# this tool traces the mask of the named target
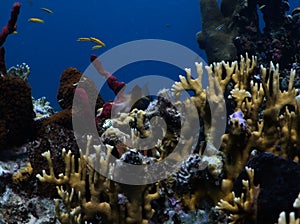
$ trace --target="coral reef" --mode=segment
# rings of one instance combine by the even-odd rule
[[[154,193],[150,193],[150,186],[133,186],[121,185],[102,176],[95,169],[95,167],[106,170],[108,170],[103,172],[110,172],[111,166],[107,163],[111,153],[112,147],[106,145],[106,157],[101,157],[100,153],[102,150],[100,146],[94,146],[95,156],[91,156],[90,152],[91,136],[87,136],[87,144],[86,155],[80,151],[80,156],[77,160],[71,153],[71,151],[66,152],[64,148],[61,152],[65,162],[65,171],[59,174],[57,178],[54,172],[54,167],[50,155],[50,151],[43,153],[43,156],[47,159],[50,171],[48,175],[44,169],[42,176],[38,173],[37,178],[41,181],[56,184],[58,192],[66,208],[66,212],[61,213],[58,201],[56,201],[56,207],[57,215],[62,223],[80,223],[81,219],[87,221],[93,220],[98,214],[102,214],[102,221],[105,223],[148,223],[148,219],[152,216],[153,212],[151,208],[151,201],[159,197],[158,192]],[[73,194],[78,194],[76,205],[72,204]],[[126,197],[126,200],[121,201],[121,197]],[[67,186],[66,191],[63,186]]]
[[[120,81],[106,70],[95,55],[90,55],[90,60],[99,74],[105,77],[109,86],[116,96],[116,101],[104,102],[92,80],[75,68],[67,68],[61,75],[57,99],[63,111],[54,112],[44,98],[33,101],[30,85],[26,82],[30,69],[25,63],[6,71],[3,44],[9,34],[15,31],[20,4],[14,4],[9,21],[0,34],[0,93],[0,155],[6,162],[0,161],[0,222],[13,223],[54,223],[58,220],[62,223],[154,223],[158,224],[181,223],[299,223],[300,160],[300,100],[299,93],[300,61],[299,42],[300,10],[296,7],[290,16],[285,14],[289,7],[287,1],[280,0],[268,1],[251,1],[223,0],[219,9],[217,1],[200,0],[202,18],[202,31],[197,35],[199,46],[206,51],[210,66],[205,66],[201,63],[195,63],[197,75],[192,78],[191,68],[187,68],[170,89],[161,89],[154,98],[140,94],[141,88],[137,86],[129,95],[124,92],[125,83]],[[8,151],[19,151],[23,154],[12,162]],[[262,12],[265,27],[260,31],[258,9]],[[81,130],[74,132],[72,118],[79,120]],[[97,136],[90,135],[88,126],[97,127]],[[208,75],[208,87],[203,84],[203,75]],[[186,90],[190,96],[183,100]],[[80,149],[79,145],[87,145]]]
[[[211,175],[205,174],[203,167],[203,159],[196,154],[194,165],[192,165],[194,160],[189,159],[187,165],[183,164],[181,169],[175,177],[176,188],[178,193],[178,186],[188,191],[181,196],[188,207],[194,209],[199,207],[203,198],[209,197],[214,203],[221,198],[225,198],[222,202],[232,200],[231,190],[233,185],[240,173],[246,165],[252,168],[259,173],[256,168],[247,163],[254,149],[260,152],[270,152],[285,159],[298,161],[299,156],[298,143],[297,141],[299,133],[298,129],[299,109],[297,101],[297,92],[293,85],[295,71],[291,70],[289,86],[287,90],[281,90],[279,83],[279,65],[274,66],[272,62],[267,70],[261,64],[260,71],[256,68],[256,57],[250,59],[246,54],[246,58],[242,57],[240,63],[234,62],[230,65],[224,62],[220,63],[216,63],[212,66],[207,66],[206,68],[208,75],[217,79],[223,94],[225,94],[226,86],[231,83],[233,88],[229,94],[228,101],[232,101],[235,108],[233,114],[229,116],[228,131],[222,137],[222,143],[220,149],[222,157],[224,160],[224,169],[216,179]],[[206,144],[206,148],[199,150],[200,156],[205,153],[211,140],[212,134],[215,127],[212,128],[210,117],[207,118],[206,106],[207,98],[207,90],[202,89],[201,82],[202,66],[197,65],[198,77],[191,79],[189,70],[187,73],[187,78],[180,77],[180,84],[176,83],[174,87],[175,95],[177,91],[183,88],[187,90],[193,89],[195,93],[192,99],[198,107],[199,115],[203,120]],[[249,218],[248,221],[252,219],[261,223],[271,223],[276,221],[280,211],[288,208],[288,202],[276,210],[272,209],[273,215],[268,215],[269,220],[263,220],[262,216],[269,213],[264,206],[264,194],[260,194],[257,205],[263,212],[258,214],[256,218]],[[257,182],[265,192],[272,194],[268,188],[275,188],[269,185],[267,190],[262,182]],[[234,208],[239,207],[248,202],[242,202],[239,200],[249,200],[245,198],[233,201],[242,205],[235,205]],[[258,71],[261,77],[259,81],[253,80]],[[207,167],[211,166],[216,169],[216,163],[208,163]],[[243,213],[252,213],[253,206]],[[237,219],[243,214],[239,214],[239,217],[232,215],[232,220]],[[299,187],[295,187],[295,194],[300,190]],[[205,188],[199,183],[204,183],[208,185]],[[288,182],[283,182],[291,187]],[[280,183],[274,183],[277,187]],[[270,168],[276,165],[269,165]],[[191,168],[194,166],[198,168]],[[275,197],[280,200],[278,196]]]
[[[279,197],[271,198],[273,186],[263,178],[268,171],[263,170],[263,166],[275,167],[268,159],[258,162],[260,157],[253,157],[255,151],[262,155],[271,155],[281,164],[292,169],[291,161],[299,159],[299,151],[297,147],[299,131],[297,127],[299,119],[297,97],[297,92],[293,84],[295,73],[292,69],[287,90],[281,90],[279,83],[279,65],[274,66],[272,62],[268,69],[261,65],[259,70],[256,57],[251,58],[247,55],[240,60],[230,63],[221,62],[205,67],[209,80],[209,88],[202,87],[203,65],[196,63],[198,77],[191,78],[191,69],[186,69],[186,77],[180,76],[180,81],[175,83],[172,88],[174,102],[170,101],[170,90],[162,90],[156,99],[151,102],[146,110],[134,108],[127,113],[123,112],[117,117],[110,119],[106,118],[98,131],[104,144],[108,144],[105,149],[94,145],[94,149],[86,149],[85,153],[76,154],[56,148],[59,153],[51,159],[52,153],[44,152],[42,156],[46,157],[50,168],[37,177],[43,182],[48,182],[58,186],[67,185],[67,188],[57,187],[58,193],[67,209],[65,214],[57,207],[58,216],[62,220],[71,220],[75,223],[81,220],[92,221],[99,213],[103,223],[110,222],[117,223],[123,219],[126,223],[145,222],[150,219],[157,220],[163,215],[154,210],[156,201],[163,200],[176,200],[180,206],[179,211],[194,211],[198,209],[210,208],[218,204],[216,208],[232,212],[228,218],[234,223],[263,222],[270,223],[275,222],[281,211],[289,212],[292,202],[300,190],[295,183],[283,182],[290,188],[294,188],[292,197],[275,210],[267,206],[265,202],[271,200],[283,200]],[[182,151],[174,154],[172,158],[181,162],[179,169],[175,170],[171,178],[163,181],[158,185],[138,187],[115,183],[114,178],[118,179],[120,170],[126,170],[125,163],[139,165],[161,161],[170,156],[179,143],[185,146]],[[215,147],[219,132],[215,116],[221,117],[223,110],[222,106],[225,102],[233,106],[233,113],[228,115],[227,131],[222,136],[219,147]],[[153,126],[160,117],[165,120],[166,125],[154,130],[161,133],[164,138],[156,139],[157,144],[142,154],[142,150],[151,143],[141,139],[148,138],[153,142]],[[202,126],[191,136],[186,136],[184,122],[195,122],[199,115]],[[145,205],[146,189],[150,188],[154,201],[150,207]],[[192,90],[195,94],[185,101],[179,100],[183,90]],[[61,165],[61,169],[54,169],[54,158],[64,158],[65,165]],[[93,169],[98,166],[110,175],[112,180],[105,178]],[[110,155],[118,158],[117,163],[109,166]],[[115,198],[119,194],[124,204],[122,209]],[[166,211],[172,211],[172,204],[159,207]],[[152,190],[157,187],[168,192],[159,194]],[[114,212],[119,220],[111,220],[108,215]],[[187,112],[194,111],[190,120],[185,119]],[[202,138],[201,142],[193,144],[192,138]],[[91,214],[87,214],[86,207],[92,205]],[[276,174],[280,179],[291,174]],[[122,180],[133,177],[128,172],[128,176],[122,176]],[[182,218],[172,215],[169,221]],[[216,106],[207,102],[213,98]],[[93,200],[94,194],[102,197]],[[270,214],[266,220],[262,214]],[[130,135],[125,129],[131,127]],[[77,201],[77,205],[71,205],[73,200]],[[276,182],[271,182],[276,186],[281,186]],[[259,81],[254,77],[261,75]],[[222,100],[226,93],[228,99]],[[252,168],[244,171],[245,166]],[[284,187],[280,193],[284,196]],[[133,210],[138,211],[138,217]],[[287,173],[294,172],[287,169]],[[196,109],[192,109],[193,104]],[[91,162],[91,166],[86,164]],[[74,198],[80,192],[79,196]]]
[[[253,222],[256,222],[257,214],[257,199],[260,191],[260,187],[254,185],[254,170],[246,166],[245,169],[248,175],[249,179],[249,182],[248,180],[244,180],[242,181],[243,189],[246,192],[241,194],[239,197],[236,197],[235,192],[232,192],[232,196],[233,200],[231,205],[228,201],[225,201],[221,199],[216,207],[218,209],[229,211],[231,213],[229,217],[230,223],[230,224],[237,223],[246,223],[250,221],[248,220],[253,220]]]
[[[259,64],[266,66],[270,61],[280,64],[282,71],[291,69],[294,63],[298,63],[300,54],[299,37],[299,10],[295,8],[290,16],[285,13],[289,10],[288,1],[282,0],[271,1],[255,0],[246,1],[228,0],[222,0],[220,8],[218,6],[217,1],[201,0],[200,4],[202,19],[202,31],[197,34],[197,38],[200,48],[205,50],[209,63],[223,60],[228,61],[232,61],[237,59],[238,55],[245,55],[246,51],[250,56],[254,55],[257,56]],[[260,21],[257,11],[261,11],[264,21]],[[283,77],[289,74],[282,73]]]
[[[186,69],[186,76],[179,76],[179,82],[174,83],[172,90],[161,90],[145,110],[133,108],[128,112],[121,112],[115,118],[103,118],[98,125],[98,131],[105,146],[98,146],[99,142],[90,137],[81,140],[88,143],[84,152],[79,150],[72,128],[70,107],[43,119],[35,120],[36,135],[35,141],[27,145],[28,154],[31,166],[14,176],[14,185],[26,190],[25,183],[30,183],[37,188],[30,194],[37,194],[44,197],[61,198],[55,202],[57,218],[63,223],[101,222],[106,223],[147,223],[150,219],[157,223],[164,223],[156,220],[171,222],[175,220],[196,219],[192,211],[211,208],[217,205],[217,210],[209,214],[198,213],[203,220],[209,217],[214,217],[222,222],[226,219],[220,208],[232,214],[226,217],[234,223],[262,222],[275,223],[282,211],[292,212],[292,203],[300,191],[298,183],[284,178],[296,175],[292,180],[298,179],[298,164],[291,160],[299,160],[298,139],[299,113],[297,91],[293,85],[295,73],[292,69],[287,90],[281,90],[279,83],[279,65],[270,64],[269,69],[262,66],[258,69],[257,58],[246,55],[238,62],[227,63],[221,62],[205,67],[209,80],[209,88],[203,88],[202,81],[204,70],[202,64],[196,63],[198,77],[191,77],[191,69]],[[170,157],[181,163],[180,167],[173,168],[170,179],[147,185],[133,186],[116,182],[117,179],[124,180],[132,178],[132,172],[120,177],[120,172],[126,170],[126,163],[137,165],[156,163]],[[219,132],[215,116],[222,117],[224,103],[231,105],[233,112],[225,115],[228,119],[226,132],[219,141],[219,147],[214,146],[218,141]],[[195,93],[188,100],[180,101],[181,93],[185,90],[191,90]],[[185,131],[185,127],[192,127],[200,116],[200,128],[191,132]],[[293,193],[284,204],[279,194],[286,198],[285,194],[286,188],[293,189]],[[86,91],[79,90],[81,100],[87,102],[88,98]],[[268,205],[270,200],[279,202],[276,209]],[[279,177],[274,180],[265,178],[267,173],[277,173],[271,177]],[[285,174],[277,172],[275,163],[280,165],[280,170],[286,170]],[[153,142],[158,142],[146,151],[142,150]],[[180,152],[172,152],[178,145],[183,147]],[[118,159],[115,164],[110,163],[112,155]],[[100,170],[107,174],[106,178],[96,171]],[[153,178],[148,175],[141,177],[145,180]],[[217,105],[207,103],[212,98]],[[164,172],[170,172],[164,167],[158,167]],[[159,206],[159,201],[171,201]],[[202,140],[193,144],[195,138]],[[254,170],[244,169],[245,165]],[[258,80],[254,78],[258,75],[262,77]],[[160,119],[166,122],[161,126]],[[15,79],[21,80],[19,77],[11,76]],[[270,214],[266,220],[264,214]],[[40,181],[34,179],[35,174]],[[173,210],[179,214],[174,216]],[[190,113],[190,119],[185,118]],[[160,214],[159,210],[167,212]]]

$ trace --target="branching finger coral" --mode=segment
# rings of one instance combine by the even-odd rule
[[[232,192],[232,194],[233,202],[229,202],[221,199],[216,207],[218,209],[224,210],[230,212],[229,220],[230,219],[231,220],[230,224],[239,223],[244,223],[244,219],[251,220],[255,220],[256,216],[256,207],[257,199],[259,192],[259,186],[255,186],[254,183],[254,170],[250,168],[247,167],[245,168],[249,178],[249,181],[244,180],[242,181],[244,189],[246,190],[246,193],[242,193],[240,197],[236,197],[234,192]]]
[[[123,169],[117,165],[109,164],[109,159],[111,155],[112,147],[107,144],[104,150],[101,146],[94,146],[94,150],[90,150],[91,136],[87,137],[87,147],[84,155],[80,149],[80,157],[76,158],[69,152],[62,150],[62,155],[65,162],[65,172],[56,177],[54,173],[54,170],[49,151],[42,154],[48,161],[50,173],[48,175],[44,170],[42,175],[38,174],[37,177],[41,182],[52,183],[56,184],[58,193],[62,199],[65,209],[61,210],[59,201],[56,200],[56,214],[60,221],[65,224],[74,223],[79,223],[82,221],[91,221],[98,215],[100,215],[104,223],[147,223],[152,216],[154,212],[151,206],[151,202],[159,197],[158,185],[140,186],[134,186],[119,184],[111,180],[113,176],[118,174],[118,169]],[[101,175],[98,170],[110,177],[109,179]],[[125,197],[127,200],[121,200],[121,197]]]
[[[86,150],[86,154],[84,155],[80,152],[80,158],[76,159],[72,156],[70,151],[68,152],[62,149],[62,156],[64,157],[65,165],[65,173],[61,173],[58,177],[59,178],[55,177],[54,170],[50,156],[50,152],[48,151],[42,154],[47,159],[49,166],[50,174],[46,174],[44,170],[42,175],[38,174],[37,177],[42,182],[54,183],[58,186],[57,188],[59,193],[62,197],[67,206],[71,206],[67,203],[71,203],[72,198],[74,189],[77,194],[80,194],[79,200],[80,211],[83,215],[84,220],[91,218],[97,213],[105,214],[108,218],[111,213],[111,208],[109,204],[105,201],[101,201],[99,197],[100,194],[109,192],[107,186],[106,180],[104,177],[100,177],[98,173],[95,173],[93,167],[89,166],[88,162],[91,158],[88,157],[89,153],[89,150]],[[89,191],[89,195],[90,193],[92,198],[88,199],[86,188],[86,179],[88,175]],[[63,223],[69,223],[64,220],[74,219],[70,217],[66,218],[66,215],[61,215],[60,213],[57,215],[61,216]],[[101,162],[102,168],[107,169],[107,162],[101,158],[102,164]],[[75,210],[77,214],[79,209],[79,208],[72,208],[73,212],[71,212],[71,208],[68,208],[69,213],[73,214]],[[70,193],[66,193],[60,186],[65,185],[69,186],[66,190]],[[96,147],[97,154],[97,158],[100,158],[100,150]],[[88,144],[87,148],[89,148],[89,141],[92,139],[88,139]],[[110,153],[108,149],[107,154],[108,158]],[[76,163],[78,167],[76,170]]]
[[[29,65],[25,64],[27,63],[22,63],[21,65],[17,65],[15,66],[17,67],[13,66],[7,70],[7,74],[10,75],[18,76],[19,77],[25,81],[28,81],[28,77],[30,73],[30,69]]]
[[[57,185],[57,191],[62,200],[63,203],[65,207],[66,212],[61,212],[60,208],[60,204],[58,199],[54,199],[56,211],[56,215],[62,224],[63,223],[76,224],[80,224],[81,222],[81,210],[80,206],[78,206],[74,208],[71,207],[72,199],[73,201],[74,192],[74,188],[72,188],[70,194],[68,191],[64,190],[62,186],[58,187]],[[78,199],[80,202],[80,192],[78,195]]]
[[[215,125],[211,123],[215,121],[211,117],[211,108],[213,108],[214,116],[217,117],[221,117],[224,108],[222,106],[224,105],[222,101],[223,97],[223,93],[219,85],[216,81],[212,70],[212,66],[206,66],[205,68],[208,74],[210,84],[208,89],[203,88],[202,84],[203,72],[203,67],[202,63],[195,63],[197,71],[197,77],[192,79],[191,74],[191,69],[185,69],[186,73],[186,77],[179,75],[180,82],[176,82],[172,87],[172,91],[175,98],[175,105],[186,104],[190,104],[188,99],[183,102],[180,101],[180,97],[183,91],[188,91],[190,90],[194,92],[194,95],[189,98],[193,103],[197,110],[197,113],[203,121],[204,125],[206,140],[212,142],[215,137]],[[223,79],[219,76],[217,76],[217,81],[223,81],[223,87],[229,81],[228,78]],[[214,105],[209,105],[208,101],[208,97],[210,100],[209,102],[214,102]],[[192,109],[194,107],[188,107]]]

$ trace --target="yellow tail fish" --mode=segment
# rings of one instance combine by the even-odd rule
[[[41,7],[43,8],[39,8],[42,10],[48,13],[52,14],[53,12],[53,11],[47,8]]]
[[[96,45],[94,46],[90,49],[94,50],[104,47],[101,45]]]
[[[91,41],[91,39],[90,38],[82,37],[80,38],[78,38],[77,41]]]
[[[102,45],[104,47],[107,45],[99,39],[94,37],[90,37],[90,40],[94,42],[99,45]]]
[[[43,23],[44,23],[44,20],[37,18],[30,18],[29,17],[28,22]]]

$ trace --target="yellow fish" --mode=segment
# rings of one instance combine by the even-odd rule
[[[18,34],[18,32],[17,31],[13,31],[12,34]]]
[[[94,50],[104,47],[101,45],[96,45],[94,46],[90,49]]]
[[[90,38],[82,37],[83,38],[78,38],[77,41],[91,41],[91,39]]]
[[[43,23],[44,23],[44,20],[37,18],[30,18],[29,17],[28,22]]]
[[[90,37],[90,40],[99,45],[102,45],[104,48],[106,45],[106,44],[97,38],[93,37]]]
[[[43,8],[39,8],[42,10],[48,13],[52,14],[53,12],[53,11],[47,8],[41,7]]]

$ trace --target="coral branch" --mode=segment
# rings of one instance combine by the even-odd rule
[[[256,215],[256,203],[257,199],[260,189],[260,187],[254,185],[254,170],[250,168],[247,167],[245,168],[249,178],[249,181],[243,180],[242,183],[244,188],[246,192],[246,194],[242,193],[240,197],[236,197],[234,192],[232,192],[233,200],[232,204],[227,201],[221,199],[216,207],[218,209],[229,211],[231,213],[229,217],[229,219],[233,222],[229,222],[232,224],[237,223],[242,220],[245,220],[246,217],[250,218],[255,221]]]
[[[0,45],[1,47],[4,43],[8,35],[12,33],[16,30],[16,24],[17,20],[20,10],[21,4],[18,2],[16,2],[13,6],[13,7],[11,11],[11,16],[7,24],[7,25],[2,28],[2,33],[0,35]]]
[[[16,30],[16,24],[17,20],[20,10],[21,4],[18,2],[16,2],[13,6],[13,7],[11,11],[11,16],[6,26],[3,27],[0,36],[0,47],[1,45],[0,52],[0,73],[4,75],[6,75],[5,56],[5,51],[3,46],[2,48],[2,46],[6,40],[7,36],[12,33]]]
[[[125,83],[123,82],[119,82],[116,77],[112,75],[112,74],[105,70],[103,66],[101,61],[95,55],[91,55],[90,58],[90,60],[96,69],[99,73],[100,74],[104,76],[107,80],[107,82],[110,88],[112,89],[116,96],[117,96],[121,89],[122,89],[125,87]]]

